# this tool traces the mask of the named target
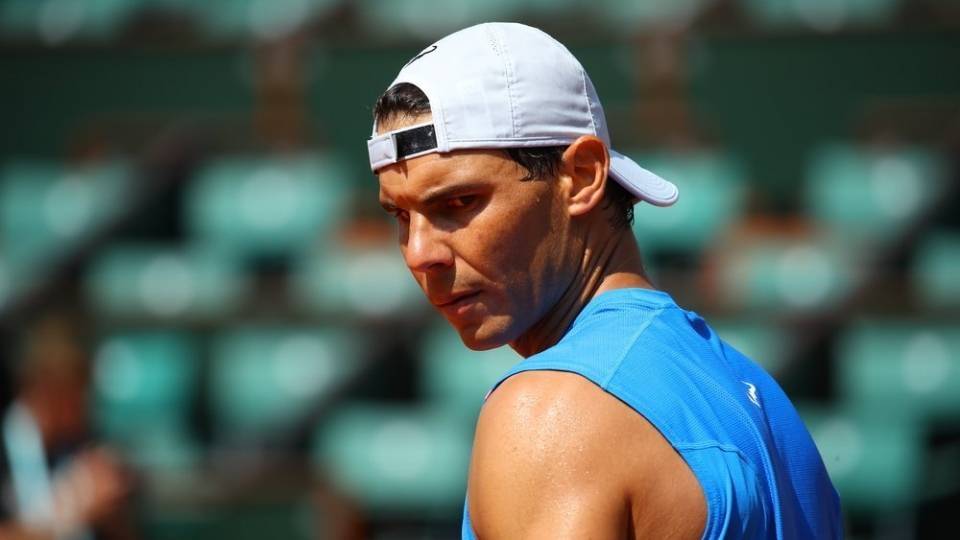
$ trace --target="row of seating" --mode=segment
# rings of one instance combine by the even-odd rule
[[[954,327],[891,321],[866,321],[855,326],[841,342],[837,364],[843,397],[836,406],[801,404],[801,410],[848,510],[853,513],[902,509],[924,495],[925,438],[934,419],[947,417],[954,421],[960,418],[960,397],[954,392],[960,382],[960,332]],[[337,420],[319,430],[322,464],[338,472],[334,478],[347,490],[375,510],[397,511],[415,506],[420,510],[443,509],[460,501],[467,458],[452,451],[469,443],[469,433],[464,434],[462,419],[450,424],[450,410],[443,400],[432,409],[424,410],[361,404],[346,406]],[[454,387],[473,379],[471,391],[465,383],[460,395],[480,396],[484,387],[496,378],[491,365],[501,369],[499,357],[482,358],[478,353],[459,353],[451,347],[443,360],[449,365],[434,373],[434,380],[443,382],[452,398]],[[417,486],[427,486],[436,493],[420,493],[411,500],[403,495],[418,491]],[[392,494],[401,499],[387,505],[384,500]],[[469,355],[477,357],[459,363],[460,357]]]
[[[904,509],[925,496],[937,496],[940,489],[956,490],[960,485],[938,482],[924,486],[925,466],[932,461],[927,453],[926,441],[938,425],[956,425],[960,417],[960,328],[953,321],[866,320],[857,322],[840,340],[837,347],[838,356],[834,365],[840,399],[833,407],[809,406],[801,410],[848,512],[886,511]]]
[[[446,2],[441,10],[426,0],[210,0],[203,2],[184,0],[3,0],[0,4],[0,30],[6,38],[38,40],[51,44],[59,44],[73,39],[107,41],[123,33],[132,21],[157,17],[172,17],[189,22],[212,39],[274,38],[288,33],[312,21],[325,19],[347,10],[356,14],[363,26],[376,36],[392,35],[403,38],[432,38],[468,24],[487,20],[562,19],[585,15],[582,4],[571,0],[460,0]],[[760,28],[833,31],[845,28],[883,28],[894,21],[905,0],[736,0],[735,7],[749,22]],[[638,2],[630,0],[602,0],[585,13],[610,30],[628,34],[652,27],[681,27],[690,24],[697,15],[714,7],[720,0],[687,0],[668,2]],[[944,0],[928,1],[934,9],[944,6],[943,12],[950,13]]]
[[[824,232],[848,244],[866,244],[871,247],[888,239],[933,203],[945,187],[947,170],[943,157],[928,149],[913,147],[870,148],[847,144],[832,143],[820,146],[813,154],[807,170],[802,211]],[[644,248],[651,249],[666,247],[673,249],[701,250],[713,242],[744,214],[750,185],[746,172],[735,157],[716,153],[689,153],[676,155],[633,155],[646,167],[678,184],[682,196],[677,204],[665,210],[644,206],[638,208],[635,217],[635,231]]]
[[[91,266],[87,285],[96,308],[109,316],[212,317],[231,311],[250,287],[245,264],[255,257],[282,257],[295,262],[294,297],[307,309],[323,312],[343,309],[386,313],[410,299],[411,286],[393,246],[345,246],[333,239],[349,222],[349,207],[356,190],[341,160],[325,153],[268,158],[226,157],[210,161],[197,172],[185,195],[186,245],[116,245],[100,252]],[[642,249],[655,263],[660,252],[687,253],[706,260],[716,253],[716,280],[722,301],[737,309],[817,308],[837,301],[857,283],[870,254],[935,205],[947,183],[943,158],[931,150],[912,147],[874,149],[845,145],[826,145],[814,154],[809,168],[804,207],[813,225],[800,231],[742,227],[751,187],[746,172],[734,157],[713,152],[634,154],[638,161],[680,185],[681,200],[668,210],[645,205],[636,206],[634,230]],[[11,162],[0,173],[0,302],[46,263],[80,243],[116,215],[137,189],[136,178],[124,161],[70,168],[50,163]],[[927,237],[917,248],[914,276],[918,297],[933,307],[960,303],[960,288],[950,274],[960,254],[957,235],[945,232]],[[384,294],[379,304],[364,305],[358,298],[372,287]]]
[[[102,316],[111,320],[214,321],[228,317],[254,298],[250,274],[237,258],[202,249],[143,245],[117,245],[101,253],[87,274],[86,288],[91,306]],[[779,235],[768,235],[720,244],[716,272],[706,274],[716,280],[703,286],[704,293],[716,295],[719,305],[734,313],[746,313],[820,309],[838,305],[860,284],[867,263],[843,243]],[[294,266],[286,287],[293,308],[317,316],[337,315],[358,319],[396,316],[425,309],[427,304],[394,245],[382,245],[354,247],[337,245],[307,252]],[[924,239],[917,247],[911,278],[918,304],[934,310],[950,310],[960,306],[960,290],[954,273],[960,261],[960,234],[945,232]],[[670,269],[653,268],[653,275],[670,273]]]
[[[322,232],[338,226],[344,218],[351,192],[356,189],[342,160],[327,154],[303,154],[270,158],[229,157],[212,160],[198,172],[187,196],[187,228],[195,239],[214,246],[247,254],[274,254],[292,251],[309,244]],[[870,242],[887,238],[937,199],[946,182],[944,158],[929,149],[906,147],[880,149],[834,144],[821,147],[813,156],[808,170],[804,209],[823,230],[846,241]],[[121,188],[134,189],[127,167],[121,163],[76,169],[48,163],[13,163],[4,167],[0,184],[4,202],[0,224],[8,254],[19,249],[43,250],[61,238],[72,238],[107,216],[123,194]],[[679,185],[682,195],[679,203],[665,211],[641,205],[636,213],[635,230],[646,249],[701,250],[743,215],[751,186],[747,173],[735,157],[715,152],[697,151],[665,154],[632,153],[639,162]],[[31,242],[16,242],[23,233],[31,235]],[[41,207],[43,212],[26,211]]]
[[[103,433],[126,449],[138,464],[152,471],[194,467],[204,452],[191,435],[190,416],[197,406],[210,412],[218,441],[252,442],[303,418],[320,399],[363,366],[366,339],[347,328],[299,328],[239,326],[215,334],[206,348],[188,334],[157,330],[112,334],[103,338],[96,357],[95,417]],[[936,422],[960,420],[960,330],[946,322],[898,320],[864,320],[853,325],[837,343],[835,368],[840,400],[830,407],[805,405],[802,410],[840,492],[851,508],[867,510],[905,504],[917,497],[924,453],[924,436]],[[330,474],[334,483],[375,512],[449,511],[462,492],[472,424],[486,391],[519,357],[507,348],[478,353],[466,350],[449,326],[437,320],[420,347],[418,366],[422,399],[411,405],[356,401],[343,403],[316,428],[312,456],[318,468]],[[715,326],[720,336],[761,361],[789,348],[781,332],[762,321],[719,321]],[[206,396],[206,403],[197,404],[199,395]],[[208,390],[199,393],[204,380]],[[776,374],[776,363],[767,365]]]
[[[362,366],[366,358],[365,342],[345,328],[296,328],[250,325],[227,328],[204,344],[193,334],[158,328],[113,333],[103,338],[96,351],[94,370],[94,416],[97,426],[105,437],[127,451],[134,462],[148,470],[194,467],[201,456],[190,424],[196,407],[209,412],[217,441],[231,444],[256,443],[275,431],[282,431],[317,404],[317,400],[334,390]],[[207,376],[202,369],[209,355],[209,384],[205,390],[206,403],[198,403],[201,382]]]

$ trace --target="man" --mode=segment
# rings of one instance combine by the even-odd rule
[[[381,205],[398,219],[401,253],[429,300],[457,330],[467,347],[480,350],[508,344],[524,357],[489,394],[478,421],[469,476],[462,538],[502,539],[565,538],[835,538],[841,536],[839,501],[811,438],[784,393],[762,369],[720,340],[700,317],[677,306],[666,292],[655,291],[643,272],[640,255],[629,226],[636,199],[665,207],[677,201],[677,188],[611,149],[604,114],[590,79],[566,48],[539,30],[518,24],[495,23],[471,27],[443,38],[409,61],[376,104],[374,134],[368,143],[371,166],[379,178]]]
[[[110,450],[103,446],[89,446],[87,419],[89,379],[89,364],[76,319],[58,313],[42,318],[27,331],[17,374],[18,389],[15,398],[0,418],[0,540],[90,539],[94,538],[135,539],[131,510],[132,479]]]

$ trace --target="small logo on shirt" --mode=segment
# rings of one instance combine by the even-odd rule
[[[747,386],[747,395],[749,399],[752,403],[758,407],[760,407],[759,399],[756,386],[754,384],[744,381],[740,381]]]

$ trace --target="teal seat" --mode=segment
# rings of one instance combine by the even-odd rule
[[[327,238],[345,215],[351,179],[339,160],[332,155],[300,155],[266,159],[244,158],[222,158],[209,162],[198,174],[187,194],[187,225],[193,239],[209,247],[238,255],[261,256],[289,256]]]
[[[925,305],[933,308],[960,307],[960,279],[957,274],[960,269],[960,234],[941,232],[925,236],[918,247],[912,273],[912,280],[915,290]]]
[[[190,336],[181,333],[162,331],[142,331],[107,336],[99,345],[94,364],[94,400],[93,413],[95,424],[107,439],[122,448],[136,464],[153,469],[189,467],[196,463],[198,452],[189,428],[192,404],[197,392],[200,367],[196,344]]]
[[[405,264],[396,244],[368,246],[331,246],[327,249],[312,251],[300,260],[293,280],[296,299],[302,306],[316,313],[356,317],[380,317],[402,314],[406,316],[417,311],[425,311],[431,307]]]
[[[322,398],[361,366],[360,345],[351,335],[338,329],[328,328],[297,329],[277,327],[236,327],[217,337],[212,346],[211,373],[209,394],[212,417],[220,440],[257,440],[301,420]]]
[[[359,502],[370,512],[381,515],[407,516],[414,515],[445,518],[455,514],[462,505],[468,471],[472,425],[436,409],[410,408],[381,405],[354,404],[343,407],[318,429],[314,447],[314,464],[343,492]]]
[[[785,356],[789,350],[790,342],[783,330],[767,320],[739,318],[740,319],[726,319],[710,320],[710,325],[717,333],[721,339],[763,367],[770,373],[775,376],[784,368]]]
[[[849,27],[883,27],[891,23],[895,17],[901,0],[738,0],[740,5],[752,21],[760,27],[772,29],[808,28],[820,31],[834,31]]]
[[[641,249],[654,251],[666,249],[696,252],[701,250],[721,234],[743,214],[746,192],[745,175],[741,167],[732,158],[718,154],[705,152],[630,156],[643,166],[677,185],[680,192],[679,200],[673,206],[662,208],[647,204],[640,204],[635,207],[633,230]]]
[[[0,173],[0,240],[6,264],[15,271],[37,268],[73,248],[115,217],[123,208],[123,199],[129,179],[129,169],[125,163],[117,162],[79,167],[69,167],[54,163],[21,161],[8,164]]]
[[[808,168],[806,202],[808,213],[822,226],[833,234],[848,240],[868,243],[888,241],[934,202],[942,188],[944,165],[941,157],[922,148],[908,148],[880,151],[873,151],[852,146],[836,144],[820,148],[814,155]]]
[[[443,4],[443,9],[437,9],[436,3],[429,0],[357,0],[356,7],[359,17],[366,28],[378,36],[389,36],[394,38],[413,37],[418,39],[435,40],[449,33],[474,24],[496,20],[509,20],[519,7],[515,0],[492,0],[486,1],[464,0],[449,0]]]
[[[88,41],[105,41],[115,37],[122,31],[124,25],[144,0],[3,0],[0,4],[0,31],[4,36],[31,41],[38,40],[50,45],[58,45],[64,42],[77,39]]]
[[[115,318],[185,318],[189,319],[225,316],[238,307],[248,286],[247,279],[239,265],[231,258],[207,250],[151,245],[118,245],[103,251],[92,264],[86,280],[88,297],[99,314]]]
[[[465,346],[454,329],[444,321],[438,321],[430,330],[424,340],[420,357],[422,381],[421,385],[430,404],[461,416],[465,423],[472,424],[475,420],[486,394],[499,379],[514,365],[523,359],[507,346],[487,351],[472,351]]]
[[[880,415],[859,415],[839,410],[830,410],[800,405],[799,410],[817,446],[831,479],[839,493],[845,512],[872,512],[908,508],[915,502],[920,488],[924,455],[922,434],[912,424],[904,422],[892,422]]]
[[[857,265],[858,256],[842,243],[814,238],[799,238],[771,235],[744,241],[723,249],[719,274],[720,290],[725,302],[735,308],[762,311],[800,311],[827,308],[842,301],[858,283],[861,270]]]
[[[853,407],[887,418],[902,416],[919,423],[932,418],[948,418],[956,422],[960,417],[960,327],[949,322],[938,323],[875,320],[858,322],[846,333],[838,344],[838,384],[844,398]]]

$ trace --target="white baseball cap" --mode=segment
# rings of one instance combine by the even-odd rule
[[[379,134],[375,123],[368,147],[371,169],[375,172],[386,165],[432,152],[449,152],[455,150],[555,146],[568,145],[583,135],[594,135],[606,142],[610,155],[610,176],[636,197],[659,206],[668,206],[676,202],[679,194],[677,187],[612,149],[604,113],[594,86],[580,63],[566,47],[539,29],[516,23],[484,23],[455,32],[427,47],[405,65],[389,87],[405,82],[417,86],[429,99],[432,115],[430,122]]]

